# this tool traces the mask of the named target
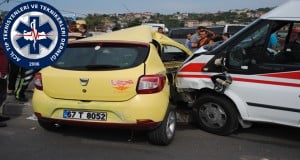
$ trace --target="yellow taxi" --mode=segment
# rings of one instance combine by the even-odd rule
[[[191,55],[191,51],[166,36],[152,30],[149,26],[143,26],[134,27],[97,36],[70,42],[64,54],[50,67],[45,68],[36,74],[34,82],[36,87],[32,101],[35,114],[38,118],[39,125],[44,128],[50,130],[58,126],[65,124],[90,126],[94,125],[98,126],[121,127],[136,129],[143,129],[148,130],[148,138],[151,143],[161,145],[168,145],[174,137],[176,124],[176,114],[173,105],[170,104],[170,89],[173,85],[173,79],[172,71],[176,70],[187,57]]]

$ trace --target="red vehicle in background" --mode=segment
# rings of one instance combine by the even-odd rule
[[[300,27],[296,27],[292,30],[291,35],[291,39],[294,40],[295,40],[298,34],[299,32],[300,34]]]
[[[277,32],[277,35],[279,46],[284,46],[289,33],[289,29],[287,27],[285,28],[284,29]],[[289,40],[291,42],[295,40],[298,34],[299,32],[300,34],[300,26],[295,26],[291,31],[290,33]]]
[[[3,102],[6,98],[7,92],[7,82],[8,66],[8,60],[5,54],[3,53],[2,46],[0,46],[0,106],[1,106]]]

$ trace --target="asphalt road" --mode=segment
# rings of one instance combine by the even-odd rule
[[[182,124],[177,127],[175,139],[171,145],[167,146],[155,146],[148,143],[145,132],[135,132],[132,140],[132,132],[129,130],[125,130],[102,128],[68,127],[56,132],[50,132],[42,129],[32,115],[31,103],[19,104],[11,99],[5,109],[5,113],[10,114],[13,118],[7,122],[8,127],[0,128],[0,160],[62,160],[109,160],[113,159],[144,160],[174,160],[178,159],[183,160],[192,160],[196,159],[209,160],[271,160],[275,159],[286,160],[300,160],[300,129],[276,125],[256,124],[251,128],[247,129],[241,129],[232,135],[224,137],[207,133],[190,124]],[[12,112],[16,113],[12,116]]]

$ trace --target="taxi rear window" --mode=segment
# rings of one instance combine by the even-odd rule
[[[96,45],[94,46],[72,47],[66,49],[64,53],[55,63],[53,67],[62,69],[73,70],[114,70],[130,68],[137,66],[144,62],[147,57],[149,51],[149,47],[143,46],[101,46]]]

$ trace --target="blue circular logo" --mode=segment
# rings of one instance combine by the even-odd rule
[[[0,34],[0,39],[2,47],[4,51],[8,58],[16,64],[24,68],[29,69],[40,69],[48,66],[54,63],[63,53],[67,45],[68,41],[68,28],[66,23],[62,15],[55,8],[50,5],[43,2],[33,1],[29,1],[21,4],[12,9],[6,16],[3,21]]]

